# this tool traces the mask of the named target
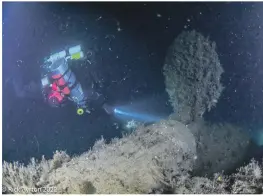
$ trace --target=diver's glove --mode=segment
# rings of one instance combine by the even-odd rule
[[[114,107],[113,107],[106,103],[104,103],[102,107],[105,111],[106,113],[110,115],[114,113]]]

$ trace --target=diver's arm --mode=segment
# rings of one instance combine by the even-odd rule
[[[104,103],[102,107],[105,111],[106,113],[110,115],[114,113],[114,107],[113,107],[110,105],[106,103]]]
[[[89,89],[90,90],[83,90],[82,92],[82,88],[78,88],[78,94],[79,99],[75,99],[78,97],[76,95],[74,100],[74,96],[70,96],[69,99],[70,100],[74,102],[77,106],[77,111],[80,110],[82,110],[88,113],[91,113],[92,108],[102,107],[102,106],[104,102],[104,97],[102,96],[98,93],[94,91]],[[73,92],[72,94],[74,94]]]
[[[88,100],[98,100],[99,99],[101,95],[99,93],[92,90],[84,90],[85,96]]]

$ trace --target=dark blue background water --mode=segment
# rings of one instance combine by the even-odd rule
[[[112,104],[125,104],[143,101],[154,95],[164,101],[158,105],[154,104],[157,110],[170,111],[169,107],[165,105],[167,98],[164,88],[164,81],[162,73],[162,68],[166,52],[175,37],[182,31],[195,29],[216,42],[221,62],[225,70],[222,81],[226,88],[216,108],[206,118],[213,121],[224,121],[236,123],[244,126],[247,130],[260,128],[262,122],[263,74],[262,54],[263,32],[263,3],[140,3],[3,3],[3,160],[13,160],[28,161],[31,156],[40,158],[42,154],[49,158],[56,149],[66,150],[71,154],[79,154],[89,149],[95,141],[102,135],[107,139],[121,135],[120,130],[113,125],[115,121],[112,117],[104,113],[99,106],[95,107],[95,112],[88,116],[77,116],[73,106],[69,106],[59,109],[49,108],[37,93],[28,94],[27,97],[18,97],[10,81],[15,77],[17,82],[16,87],[22,88],[31,81],[38,82],[40,78],[39,67],[44,57],[50,53],[55,52],[68,45],[81,44],[86,52],[91,51],[93,55],[90,59],[92,63],[82,62],[82,66],[76,65],[74,70],[78,78],[85,87],[89,88],[92,82],[97,82],[96,90],[103,94],[108,102]]]

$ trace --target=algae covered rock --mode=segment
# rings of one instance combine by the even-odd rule
[[[165,60],[163,71],[165,78],[165,82],[166,90],[169,95],[171,104],[174,110],[178,115],[178,120],[185,123],[192,121],[201,116],[207,111],[210,111],[216,104],[223,89],[223,87],[220,82],[221,75],[223,71],[218,55],[216,51],[216,46],[215,42],[210,41],[210,39],[195,31],[189,31],[191,32],[184,31],[173,42],[168,50]]]
[[[7,179],[16,179],[16,182],[20,181],[21,171],[35,181],[30,182],[31,186],[39,187],[43,186],[48,187],[56,187],[56,193],[109,193],[151,193],[155,188],[164,189],[171,184],[174,176],[182,176],[191,171],[194,165],[196,154],[195,138],[187,128],[187,127],[179,122],[169,120],[154,124],[145,127],[141,127],[131,134],[127,135],[120,139],[114,139],[107,145],[103,138],[95,143],[94,147],[88,152],[76,157],[69,159],[64,153],[54,156],[59,163],[56,168],[52,166],[53,160],[42,162],[35,164],[35,168],[48,168],[45,170],[39,169],[35,172],[33,178],[31,175],[32,171],[36,171],[33,167],[18,166],[18,168],[23,168],[23,170],[17,170],[13,171],[11,167],[4,167],[3,170],[4,175],[3,184],[11,190],[17,183],[10,183],[5,177],[9,174],[13,175]],[[44,183],[42,179],[40,184],[40,176],[45,176]],[[57,160],[59,157],[66,161],[61,161]]]

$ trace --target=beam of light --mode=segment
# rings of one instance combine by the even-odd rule
[[[117,117],[122,118],[128,120],[132,119],[137,121],[144,122],[156,122],[161,120],[163,118],[154,115],[143,113],[132,111],[128,109],[124,110],[126,109],[118,108],[118,107],[114,109],[114,113]]]

